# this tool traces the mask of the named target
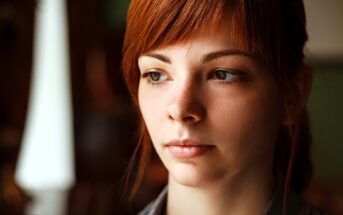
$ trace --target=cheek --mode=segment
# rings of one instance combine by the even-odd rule
[[[161,124],[161,120],[163,120],[163,101],[150,94],[145,91],[142,93],[143,90],[139,90],[139,95],[138,97],[140,110],[147,128],[153,142],[158,138],[157,135],[161,133],[161,130],[159,129]]]
[[[273,149],[281,120],[281,112],[282,108],[279,96],[275,91],[270,91],[266,89],[258,90],[252,91],[254,93],[244,94],[230,99],[222,100],[218,100],[217,104],[213,103],[213,110],[216,107],[217,112],[213,113],[211,121],[213,129],[218,132],[219,141],[223,146],[223,153],[230,154],[236,159],[237,155],[242,159],[252,159],[273,153]]]

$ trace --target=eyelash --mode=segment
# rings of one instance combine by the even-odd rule
[[[237,81],[239,77],[244,75],[244,73],[240,71],[230,69],[222,68],[218,68],[211,71],[208,76],[208,79],[211,80],[211,79],[218,82],[222,84],[230,84]],[[164,81],[168,80],[168,77],[164,77],[164,79],[162,80],[152,80],[155,79],[151,76],[155,75],[159,75],[159,78],[161,78],[161,76],[167,76],[164,73],[156,70],[151,70],[146,72],[141,75],[141,78],[146,79],[147,79],[147,82],[152,85],[158,85],[160,84]],[[225,75],[229,74],[232,77],[227,80],[216,77],[216,73],[218,72],[222,72],[226,73]]]
[[[208,75],[208,79],[214,79],[212,80],[217,81],[223,84],[230,84],[238,80],[239,77],[244,75],[244,73],[240,71],[230,69],[222,68],[218,68],[213,70],[212,70],[210,74]],[[230,78],[226,80],[227,79],[221,79],[215,76],[217,72],[222,72],[226,73],[225,75],[229,74],[231,76]]]
[[[144,73],[140,76],[142,77],[140,78],[147,79],[148,83],[152,85],[157,85],[161,84],[164,80],[160,81],[162,80],[157,81],[153,80],[152,75],[155,75],[153,74],[163,76],[163,75],[165,76],[167,75],[162,73],[164,72],[154,71],[148,71]],[[165,77],[165,80],[167,80],[167,77]]]

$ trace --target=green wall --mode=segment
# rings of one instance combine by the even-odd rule
[[[312,131],[314,140],[312,155],[314,166],[314,176],[318,179],[334,181],[343,181],[343,63],[336,63],[332,64],[318,64],[311,66],[314,70],[314,82],[308,106],[311,118]]]

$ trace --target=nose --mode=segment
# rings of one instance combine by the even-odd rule
[[[184,124],[193,124],[197,123],[201,121],[205,118],[206,114],[206,109],[204,105],[204,98],[201,96],[199,88],[196,84],[189,81],[181,85],[175,87],[171,101],[167,109],[168,118],[174,122],[178,122]]]

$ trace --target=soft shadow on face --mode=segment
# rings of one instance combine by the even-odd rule
[[[283,104],[278,87],[270,72],[250,53],[242,48],[231,40],[229,29],[222,27],[214,34],[203,34],[185,43],[175,44],[148,52],[140,57],[138,63],[141,74],[139,86],[139,103],[142,114],[154,146],[159,156],[169,172],[172,179],[183,185],[192,186],[201,186],[239,174],[245,171],[258,171],[272,166],[274,146],[282,116]]]

